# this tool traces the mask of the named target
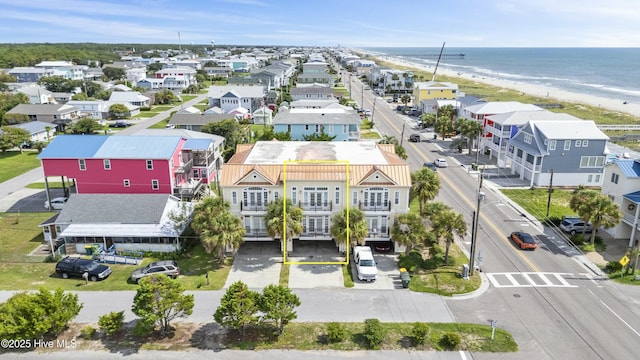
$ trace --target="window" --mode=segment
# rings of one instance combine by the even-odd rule
[[[146,169],[149,170],[153,170],[153,160],[146,160]]]
[[[199,169],[193,169],[193,177],[195,178],[199,178],[200,173]]]
[[[582,140],[575,140],[575,145],[573,145],[577,148],[578,147],[582,147]]]
[[[315,131],[316,133],[320,132],[320,126],[321,125],[317,124],[315,126]]]
[[[589,140],[582,140],[582,147],[588,147]]]
[[[279,193],[278,192],[274,192],[274,201],[278,201],[279,197]]]
[[[395,191],[394,196],[394,203],[395,205],[399,205],[400,197],[400,193],[399,191]]]
[[[79,164],[79,169],[83,171],[86,170],[86,160],[84,159],[80,159],[78,160]]]
[[[305,130],[309,131],[307,130],[309,130],[309,126],[307,123],[305,126]]]
[[[297,189],[298,188],[294,187],[292,189],[292,201],[294,205],[297,203]]]
[[[564,143],[564,150],[570,150],[571,144],[571,140],[565,140]]]
[[[526,134],[525,132],[524,137],[524,142],[528,144],[531,144],[532,143],[532,139],[534,137],[530,134]]]
[[[548,149],[549,151],[553,151],[556,150],[556,146],[557,142],[556,140],[550,140],[549,143]]]
[[[152,181],[152,189],[155,190],[159,190],[159,181],[155,179],[153,180]]]
[[[348,125],[344,124],[346,125],[343,125],[343,133],[347,134],[348,132]]]
[[[232,204],[236,205],[237,203],[237,193],[238,192],[234,191],[232,193]]]
[[[580,168],[600,168],[604,166],[605,157],[603,156],[582,156],[580,162]]]
[[[617,184],[618,184],[619,179],[619,175],[615,173],[613,173],[611,178],[611,182]]]
[[[593,180],[593,175],[589,174],[591,175],[588,175],[587,179],[587,183],[591,183]]]
[[[291,133],[291,124],[288,124],[287,127],[287,133]]]
[[[328,132],[329,130],[329,134],[333,134],[334,130],[334,126],[335,125],[331,124],[329,126]]]
[[[594,182],[599,183],[600,181],[600,180],[601,175],[600,174],[596,174],[594,178]]]
[[[357,191],[353,191],[352,194],[352,205],[357,205]]]
[[[110,161],[109,159],[105,159],[103,160],[104,170],[110,170],[111,168]]]
[[[340,204],[340,189],[339,187],[335,187],[335,204],[338,205]]]
[[[123,182],[123,186],[126,187],[130,187],[130,180],[128,179],[124,179]]]

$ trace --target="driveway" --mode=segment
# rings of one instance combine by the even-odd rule
[[[278,284],[282,265],[282,257],[279,252],[279,243],[272,241],[266,241],[264,242],[247,242],[242,245],[235,256],[232,267],[225,284],[225,288],[229,288],[231,284],[237,281],[242,281],[250,288],[254,290],[261,290],[269,284]]]
[[[293,251],[287,259],[287,262],[296,263],[290,265],[289,274],[289,287],[293,289],[312,288],[344,288],[344,277],[342,271],[342,265],[336,264],[326,264],[333,262],[344,262],[344,257],[339,252],[333,241],[306,241],[294,240]]]
[[[357,272],[355,262],[351,261],[351,268],[354,280],[354,288],[359,289],[367,289],[386,290],[401,289],[402,287],[397,261],[397,256],[389,254],[374,254],[378,272],[378,277],[376,281],[372,282],[360,281],[357,277]]]

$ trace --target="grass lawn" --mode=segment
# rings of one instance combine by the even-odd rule
[[[149,128],[158,129],[165,129],[167,124],[170,119],[169,117],[167,118],[162,120],[156,123],[149,127]]]
[[[381,138],[379,134],[377,132],[373,131],[363,131],[362,133],[361,131],[360,138],[363,139],[379,139]]]
[[[52,213],[42,213],[0,213],[0,246],[3,250],[0,254],[0,290],[33,290],[43,287],[47,289],[54,289],[59,287],[65,290],[135,290],[137,285],[128,282],[128,277],[137,266],[129,265],[109,265],[113,271],[110,277],[104,281],[92,282],[85,286],[83,279],[63,279],[54,274],[55,262],[46,262],[45,256],[33,256],[27,255],[43,242],[43,236],[38,224],[52,216]],[[232,259],[228,258],[224,265],[220,265],[211,255],[205,253],[201,246],[197,246],[191,253],[183,259],[177,260],[181,270],[180,282],[189,290],[203,289],[210,290],[215,290],[223,287],[230,269]],[[209,271],[209,285],[207,286],[205,274]],[[145,259],[145,264],[156,259]]]
[[[450,349],[443,348],[439,341],[442,335],[447,332],[454,332],[461,335],[462,340],[458,350],[464,350],[474,352],[514,352],[518,350],[518,346],[511,334],[504,330],[497,328],[495,332],[494,340],[491,340],[491,326],[483,325],[459,323],[427,323],[431,330],[424,344],[416,345],[411,334],[413,323],[381,323],[386,332],[386,336],[380,346],[380,350],[411,350],[416,351],[437,350],[441,351]],[[260,350],[275,349],[318,350],[337,350],[344,351],[369,350],[364,333],[364,323],[342,323],[347,331],[346,339],[341,342],[332,343],[327,340],[326,323],[295,323],[287,324],[282,335],[277,338],[254,332],[236,336],[227,336],[225,347],[231,349],[243,349]]]
[[[351,272],[351,266],[347,264],[345,264],[341,265],[343,276],[344,288],[352,288],[354,287],[354,283],[353,276]]]
[[[197,104],[193,106],[203,112],[209,108],[208,103],[206,104]]]
[[[45,189],[45,183],[43,182],[35,182],[37,183],[32,183],[25,186],[26,188],[37,189]],[[63,188],[62,183],[63,182],[54,182],[50,181],[48,184],[50,189],[56,188],[61,189]]]
[[[545,220],[548,200],[548,189],[537,188],[533,190],[527,189],[502,189],[501,192],[515,202],[540,221]],[[562,218],[562,216],[574,214],[569,205],[573,190],[553,189],[551,197],[551,204],[549,213],[550,217]]]
[[[135,118],[149,118],[157,115],[161,112],[149,111],[144,111],[146,112],[142,112],[132,117]]]
[[[159,113],[165,111],[170,110],[180,105],[156,105],[158,106],[153,106],[151,110],[153,112]]]
[[[9,151],[5,152],[0,152],[0,183],[6,181],[40,166],[40,162],[38,159],[38,153],[35,151],[26,151],[22,153],[19,151]]]
[[[183,95],[180,95],[183,100],[183,103],[192,100],[198,96],[196,95],[187,95],[181,94]]]

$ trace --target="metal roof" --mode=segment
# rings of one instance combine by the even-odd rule
[[[94,155],[95,158],[106,159],[170,159],[175,152],[182,139],[180,136],[147,136],[127,135],[125,136],[109,136],[102,146],[98,149]]]
[[[635,203],[640,203],[640,191],[637,191],[635,192],[623,195],[623,197]]]
[[[45,147],[38,157],[40,159],[59,159],[70,158],[74,159],[81,158],[92,158],[94,155],[107,139],[109,136],[99,135],[57,135],[49,145]]]
[[[594,121],[577,119],[573,120],[567,120],[550,122],[548,121],[533,121],[535,128],[543,134],[547,139],[571,139],[600,140],[607,140],[610,138],[602,132],[596,125]]]
[[[50,123],[39,121],[29,121],[31,122],[27,122],[14,125],[10,125],[10,126],[20,128],[27,131],[31,134],[34,134],[43,131],[45,131],[47,127],[52,128],[52,124]]]
[[[626,159],[617,159],[613,161],[621,170],[626,178],[635,178],[640,177],[640,163],[638,160]]]
[[[321,125],[336,124],[340,125],[345,124],[350,124],[357,125],[361,124],[361,119],[355,112],[337,108],[322,108],[318,109],[314,108],[295,108],[288,111],[281,111],[274,117],[273,122],[274,125],[281,124],[317,124]]]
[[[510,101],[506,102],[487,102],[469,106],[468,105],[464,110],[475,114],[497,114],[518,111],[539,111],[544,109],[532,104],[526,104],[515,101]]]
[[[183,145],[183,149],[190,150],[207,150],[210,146],[212,142],[212,140],[208,139],[187,139]]]

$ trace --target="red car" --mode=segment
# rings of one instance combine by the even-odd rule
[[[538,247],[534,239],[530,234],[522,232],[512,232],[510,236],[511,240],[518,246],[523,250],[527,249],[534,250]]]

